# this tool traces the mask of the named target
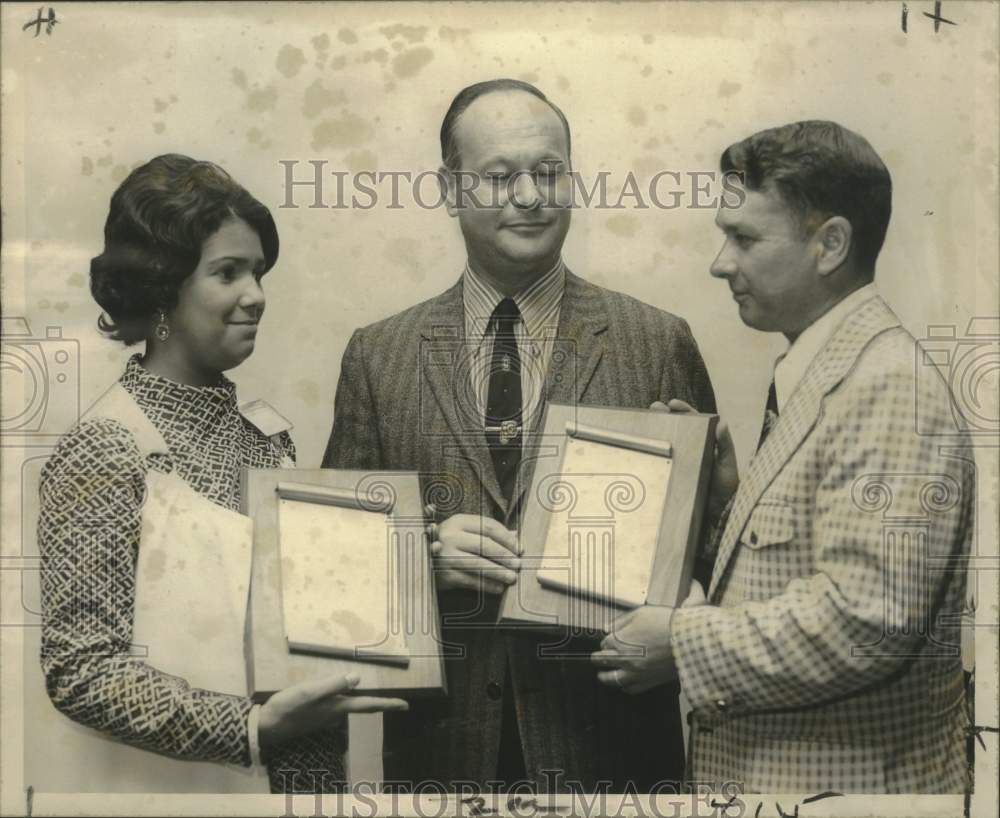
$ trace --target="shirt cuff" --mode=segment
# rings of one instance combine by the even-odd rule
[[[247,729],[248,741],[251,763],[252,767],[260,767],[263,765],[259,740],[259,717],[261,708],[261,704],[254,704],[250,710],[247,719]]]

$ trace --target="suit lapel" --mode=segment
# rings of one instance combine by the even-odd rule
[[[599,289],[590,285],[567,269],[564,292],[561,304],[557,334],[548,364],[543,391],[542,407],[555,403],[579,405],[605,352],[605,331],[608,326],[608,318]],[[515,495],[519,499],[531,482],[537,459],[545,453],[540,451],[543,411],[538,411],[533,428],[525,439],[524,456]]]
[[[875,296],[860,305],[846,317],[811,364],[787,403],[761,449],[755,454],[740,485],[719,546],[708,595],[711,601],[734,554],[741,534],[760,497],[802,443],[818,421],[825,396],[839,384],[855,363],[866,345],[878,334],[899,324],[898,320],[881,298]]]
[[[497,504],[502,508],[506,507],[486,442],[482,419],[479,415],[477,401],[470,388],[468,357],[474,351],[466,345],[464,319],[463,285],[461,280],[436,299],[421,329],[421,334],[428,346],[427,353],[422,356],[422,377],[427,383],[453,438],[457,441],[464,455],[478,470],[482,483]],[[442,442],[442,448],[451,444]]]
[[[544,392],[544,402],[571,403],[580,402],[604,353],[604,334],[609,324],[600,291],[567,270],[564,295],[561,303],[557,339],[547,371]]]

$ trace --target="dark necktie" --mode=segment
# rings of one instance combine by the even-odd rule
[[[758,452],[759,451],[774,425],[777,422],[779,415],[775,384],[773,379],[769,388],[767,402],[763,422],[757,448]]]
[[[510,502],[521,457],[522,421],[521,361],[514,332],[515,323],[520,319],[520,311],[512,298],[504,298],[495,309],[490,320],[496,329],[491,360],[485,418],[486,436],[498,481],[505,498]]]

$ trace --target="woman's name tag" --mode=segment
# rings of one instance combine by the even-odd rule
[[[293,424],[264,400],[254,400],[243,404],[239,408],[240,413],[265,436],[270,438],[282,432],[287,431],[293,428]]]

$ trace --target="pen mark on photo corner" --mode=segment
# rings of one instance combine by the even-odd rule
[[[934,32],[938,34],[942,23],[954,26],[959,25],[954,21],[942,16],[942,4],[941,0],[937,0],[934,5],[934,13],[922,12],[922,15],[933,21]],[[908,33],[908,23],[909,9],[907,3],[903,1],[901,12],[901,29],[904,34]]]
[[[55,25],[59,22],[53,8],[49,6],[47,16],[43,17],[44,6],[40,6],[38,10],[36,17],[26,23],[22,27],[22,31],[26,31],[33,26],[35,30],[33,38],[37,38],[41,32],[42,25],[45,24],[45,31],[47,35],[51,35]]]

